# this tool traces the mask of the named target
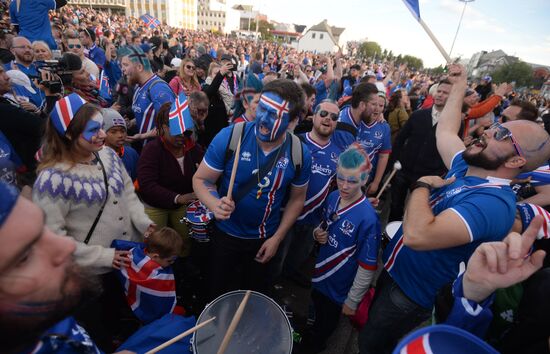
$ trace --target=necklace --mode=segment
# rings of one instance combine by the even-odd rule
[[[272,171],[279,158],[279,156],[282,150],[283,143],[278,149],[277,154],[269,171],[266,176],[263,177],[262,181],[260,181],[259,156],[260,158],[259,146],[257,143],[257,169],[256,169],[258,185],[258,190],[256,194],[256,199],[260,199],[262,195],[262,190],[270,185],[270,181],[269,177],[272,175]]]

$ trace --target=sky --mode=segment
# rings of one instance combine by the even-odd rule
[[[244,3],[251,3],[271,20],[312,26],[327,18],[329,25],[346,28],[341,37],[342,41],[367,39],[378,43],[395,54],[409,54],[423,59],[425,67],[435,67],[445,62],[437,48],[401,0],[253,0]],[[467,4],[460,30],[451,57],[460,56],[464,59],[481,50],[491,51],[501,49],[509,55],[514,55],[527,62],[550,66],[550,0],[476,0]],[[464,4],[458,0],[420,0],[420,15],[445,49],[449,52],[455,35]]]

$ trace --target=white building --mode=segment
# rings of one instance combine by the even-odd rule
[[[304,35],[298,40],[298,50],[311,51],[318,53],[336,52],[338,49],[340,37],[345,28],[333,27],[329,26],[326,19],[320,23],[308,29]]]
[[[197,8],[197,29],[207,31],[217,31],[223,33],[230,33],[231,31],[235,31],[239,29],[240,19],[240,11],[233,8],[233,3],[229,0],[199,0]]]

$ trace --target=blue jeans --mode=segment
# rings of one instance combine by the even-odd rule
[[[377,283],[375,297],[369,311],[368,321],[362,329],[359,338],[359,346],[361,354],[380,354],[391,353],[398,343],[399,339],[425,321],[430,318],[431,313],[431,309],[424,308],[418,305],[405,295],[398,285],[384,269]]]

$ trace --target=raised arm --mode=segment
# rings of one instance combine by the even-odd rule
[[[437,125],[436,133],[437,147],[440,155],[447,168],[449,169],[453,158],[457,152],[465,149],[465,145],[458,135],[461,123],[461,110],[465,92],[467,85],[465,69],[460,65],[456,64],[452,64],[449,69],[449,80],[453,84],[448,98]]]

